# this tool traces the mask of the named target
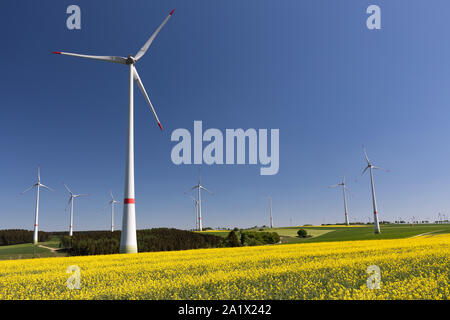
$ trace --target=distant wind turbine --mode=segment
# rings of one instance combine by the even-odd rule
[[[56,51],[52,53],[57,54],[77,57],[123,64],[129,66],[129,80],[128,78],[129,94],[128,123],[127,152],[125,179],[124,203],[123,212],[122,228],[120,246],[120,253],[137,253],[138,250],[137,245],[136,226],[135,207],[134,162],[134,93],[133,80],[136,82],[141,92],[144,96],[155,118],[160,129],[163,129],[161,124],[142,82],[135,67],[135,63],[146,53],[153,41],[172,15],[174,11],[173,9],[134,57],[130,54],[127,58],[118,56],[99,56],[79,54]]]
[[[328,187],[330,188],[334,188],[340,186],[342,187],[344,203],[345,223],[347,225],[349,225],[349,221],[348,214],[346,196],[346,189],[348,189],[345,184],[345,176],[344,176],[341,182],[337,184]]]
[[[21,194],[23,194],[35,187],[37,187],[36,201],[35,214],[34,232],[33,237],[33,243],[36,244],[38,243],[38,228],[39,208],[39,201],[40,187],[42,187],[52,191],[54,191],[54,190],[45,185],[43,185],[40,181],[40,165],[38,165],[38,179],[37,183],[36,183],[29,188],[22,192]]]
[[[111,190],[110,193],[111,199],[108,203],[110,206],[111,204],[111,232],[114,232],[114,211],[115,203],[120,203],[120,201],[115,200],[113,195]]]
[[[198,219],[198,200],[194,198],[194,197],[190,195],[190,198],[194,201],[194,205],[196,212],[196,220],[195,218],[196,224],[196,230],[200,229],[199,228]]]
[[[197,189],[198,195],[197,199],[198,225],[198,230],[201,231],[202,231],[202,217],[201,198],[201,189],[202,189],[208,192],[212,195],[213,195],[213,192],[210,191],[203,186],[201,185],[201,181],[200,174],[199,172],[199,177],[198,184],[193,186],[188,192],[193,190],[196,189]]]
[[[376,202],[375,190],[372,169],[387,171],[388,172],[390,171],[379,167],[375,167],[370,161],[368,157],[364,146],[363,145],[363,150],[367,165],[360,175],[360,177],[369,169],[371,184],[372,199],[374,215],[374,230],[376,234],[381,233],[379,224],[377,207]]]
[[[73,207],[74,199],[83,196],[87,196],[87,194],[73,194],[71,190],[64,184],[65,187],[70,194],[69,200],[68,203],[70,206],[70,221],[69,232],[69,236],[72,236],[73,234]]]
[[[270,228],[273,228],[273,223],[272,208],[272,197],[270,196],[267,198],[269,199],[270,213]]]

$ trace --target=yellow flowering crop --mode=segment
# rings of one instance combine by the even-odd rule
[[[284,245],[272,245],[253,247],[227,248],[145,253],[125,255],[112,255],[0,261],[0,299],[446,299],[450,299],[449,276],[450,269],[449,260],[450,235],[425,236],[408,239],[308,243]],[[369,289],[366,284],[370,274],[366,273],[369,265],[377,265],[381,270],[380,289]],[[65,272],[70,265],[78,266],[81,274],[80,289],[68,289],[66,282],[72,275]]]

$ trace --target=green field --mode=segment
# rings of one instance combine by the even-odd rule
[[[405,238],[429,232],[433,232],[433,234],[444,233],[450,233],[450,224],[421,224],[412,226],[408,225],[389,224],[391,225],[380,225],[381,233],[376,235],[373,231],[374,229],[373,225],[341,226],[335,226],[331,225],[325,226],[300,226],[292,227],[266,228],[262,231],[271,232],[276,232],[280,235],[282,243],[318,242],[337,241],[360,240],[388,239]],[[305,229],[313,237],[307,238],[298,238],[297,231],[301,228]],[[225,237],[228,235],[229,231],[205,231],[201,233],[215,235]],[[250,231],[261,231],[258,227],[257,229],[250,229]]]
[[[27,259],[35,257],[47,257],[62,256],[65,254],[59,253],[54,253],[49,249],[37,246],[36,247],[30,243],[25,244],[21,244],[5,246],[0,246],[0,260],[15,259]],[[52,237],[49,241],[38,243],[41,245],[57,249],[59,248],[59,237]]]

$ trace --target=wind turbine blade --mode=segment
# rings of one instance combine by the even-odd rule
[[[110,195],[112,200],[115,201],[114,197],[113,196],[112,190],[110,190]]]
[[[365,157],[366,160],[369,165],[370,161],[367,155],[364,144],[363,146],[363,150]]]
[[[88,196],[88,194],[87,194],[79,194],[74,196],[77,196],[75,197]]]
[[[331,185],[327,187],[329,188],[334,188],[340,185],[338,184],[334,184],[336,185]]]
[[[200,188],[210,193],[210,194],[214,194],[214,193],[202,186],[200,186]]]
[[[56,54],[71,56],[96,60],[111,62],[115,63],[126,64],[127,58],[116,56],[101,56],[89,55],[79,54],[64,52],[56,51],[54,51],[51,53]]]
[[[135,60],[137,61],[138,60],[144,55],[150,46],[153,41],[156,37],[160,31],[167,22],[172,15],[175,9],[174,8],[164,20],[161,24],[151,36],[144,45],[138,52],[135,56]]]
[[[38,181],[40,181],[40,165],[38,165]]]
[[[73,197],[71,195],[69,198],[68,205],[69,205],[72,200]]]
[[[355,180],[355,182],[359,182],[358,181],[363,175],[367,170],[369,167],[369,165],[367,166],[366,167],[362,172],[360,176]]]
[[[390,172],[390,170],[389,169],[385,169],[380,167],[377,167],[373,166],[372,168],[377,170],[381,170],[386,172]]]
[[[19,194],[23,194],[27,192],[32,189],[32,188],[36,186],[36,184],[33,185],[24,191]]]
[[[49,190],[54,192],[55,190],[45,185],[41,184],[40,185],[40,186],[45,188]]]
[[[141,92],[144,96],[155,118],[160,129],[163,130],[162,126],[151,102],[143,84],[137,72],[136,68],[134,68],[134,79],[136,82]]]
[[[72,194],[71,190],[67,187],[67,184],[66,186],[63,182],[63,184],[69,193],[72,195]]]

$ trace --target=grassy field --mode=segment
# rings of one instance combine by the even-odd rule
[[[331,241],[365,240],[388,239],[406,238],[429,232],[442,233],[450,233],[450,224],[425,224],[410,226],[409,224],[402,225],[393,224],[389,225],[381,225],[381,234],[375,235],[373,231],[374,229],[373,225],[359,225],[345,226],[341,225],[313,226],[301,226],[273,228],[266,228],[262,231],[272,232],[276,232],[280,235],[282,243],[324,242]],[[298,238],[297,231],[301,228],[305,229],[313,237],[307,238]],[[211,234],[224,237],[228,235],[229,231],[204,231],[201,233]],[[261,229],[249,229],[252,231],[258,231]]]
[[[37,246],[35,247],[33,244],[29,243],[27,244],[23,244],[4,246],[0,246],[0,260],[15,259],[27,259],[35,257],[52,257],[65,255],[60,253],[54,253],[49,249]],[[59,237],[52,237],[49,241],[38,243],[41,245],[57,249],[59,246]]]
[[[446,300],[450,299],[448,251],[450,244],[450,234],[420,236],[408,239],[321,242],[284,245],[207,249],[145,253],[122,255],[116,254],[112,255],[0,261],[0,300],[7,299],[435,299]],[[379,289],[368,287],[368,266],[378,266],[380,271]],[[68,279],[76,275],[67,273],[68,267],[76,265],[80,271],[80,288],[71,290],[67,286]]]

